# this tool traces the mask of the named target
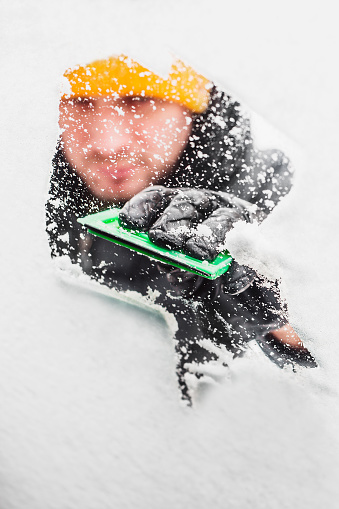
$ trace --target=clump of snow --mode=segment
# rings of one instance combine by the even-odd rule
[[[225,245],[232,256],[239,263],[250,267],[254,269],[259,273],[265,276],[269,279],[274,280],[281,276],[285,262],[283,253],[279,254],[275,245],[271,244],[269,236],[265,235],[261,225],[254,223],[237,222],[232,229],[227,235]]]
[[[53,263],[57,276],[65,283],[89,289],[95,292],[140,308],[151,312],[160,314],[166,323],[173,337],[178,327],[177,322],[173,314],[169,313],[161,306],[155,302],[158,292],[150,288],[146,297],[135,291],[128,290],[124,291],[120,291],[114,288],[109,288],[85,274],[80,266],[71,262],[69,256],[62,256],[54,259]]]

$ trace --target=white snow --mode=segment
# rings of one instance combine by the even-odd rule
[[[277,4],[265,0],[237,2],[219,0],[174,0],[165,3],[154,0],[84,0],[45,2],[11,1],[3,5],[1,16],[1,99],[1,205],[3,210],[1,262],[0,449],[0,508],[19,509],[204,508],[256,509],[269,508],[336,508],[338,501],[338,297],[338,153],[337,32],[334,4],[325,0],[322,4],[286,1]],[[179,403],[170,328],[159,314],[120,301],[85,284],[70,284],[55,276],[44,227],[44,204],[48,190],[49,172],[57,138],[58,101],[64,69],[122,52],[165,74],[171,52],[220,83],[283,134],[289,149],[295,154],[296,178],[292,192],[260,227],[236,232],[232,241],[237,255],[279,278],[289,305],[291,322],[319,362],[319,369],[294,373],[277,369],[254,345],[246,356],[232,363],[225,382],[203,386],[193,409],[182,408]],[[272,147],[271,131],[258,122],[257,137],[259,145]]]

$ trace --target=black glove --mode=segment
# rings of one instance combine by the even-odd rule
[[[225,238],[227,233],[237,221],[244,220],[251,222],[254,215],[253,206],[247,202],[235,197],[228,193],[202,189],[182,188],[166,188],[162,186],[152,186],[141,192],[127,202],[120,212],[119,219],[125,227],[142,231],[148,231],[149,237],[154,243],[170,249],[183,250],[186,254],[199,259],[212,260],[225,249]]]
[[[257,275],[255,271],[248,267],[239,264],[233,259],[231,266],[226,273],[214,280],[210,280],[205,278],[169,265],[162,264],[158,264],[158,267],[161,272],[166,273],[167,279],[176,291],[178,295],[188,298],[203,298],[207,297],[213,301],[221,292],[231,295],[236,295],[246,290],[251,284]]]

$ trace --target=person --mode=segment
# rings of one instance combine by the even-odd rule
[[[242,355],[249,341],[254,339],[268,357],[281,367],[288,364],[315,367],[316,361],[288,322],[287,306],[281,299],[277,281],[269,281],[249,267],[241,266],[234,260],[227,273],[213,281],[156,262],[145,256],[88,234],[77,222],[77,218],[115,206],[122,207],[119,218],[125,226],[148,231],[151,239],[159,245],[181,250],[199,259],[213,259],[227,245],[227,233],[237,221],[261,222],[290,190],[292,171],[289,159],[279,150],[260,151],[254,147],[249,119],[238,102],[220,88],[179,60],[174,62],[167,78],[161,77],[123,54],[65,71],[70,89],[61,97],[59,123],[61,133],[54,159],[46,211],[47,225],[52,257],[67,256],[93,278],[105,285],[122,291],[134,290],[143,295],[156,294],[155,301],[175,316],[178,326],[175,338],[178,377],[182,398],[191,404],[194,385],[217,363],[226,364],[225,350],[233,356]]]

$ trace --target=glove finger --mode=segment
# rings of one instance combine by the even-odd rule
[[[162,214],[149,231],[149,235],[152,241],[162,246],[172,249],[184,249],[186,241],[192,234],[192,229],[209,214],[219,206],[218,198],[212,193],[200,190],[185,189],[179,191]]]
[[[198,226],[191,237],[187,240],[185,248],[186,253],[193,257],[204,260],[214,260],[219,253],[225,250],[225,243],[226,235],[236,221],[242,219],[242,213],[235,208],[229,207],[223,207],[216,210],[204,221]]]
[[[158,262],[157,265],[158,270],[162,273],[175,278],[177,280],[181,280],[185,281],[192,278],[195,278],[196,276],[194,273],[181,269],[169,264],[165,263]]]
[[[160,215],[177,191],[173,189],[169,189],[162,186],[152,186],[142,191],[136,195],[124,205],[119,214],[119,218],[123,226],[131,229],[135,229],[143,231],[147,231]]]
[[[238,264],[235,260],[233,260],[230,269],[222,276],[223,282],[223,290],[225,294],[235,295],[240,293],[246,290],[252,283],[257,275],[253,268],[252,270],[250,267]]]

